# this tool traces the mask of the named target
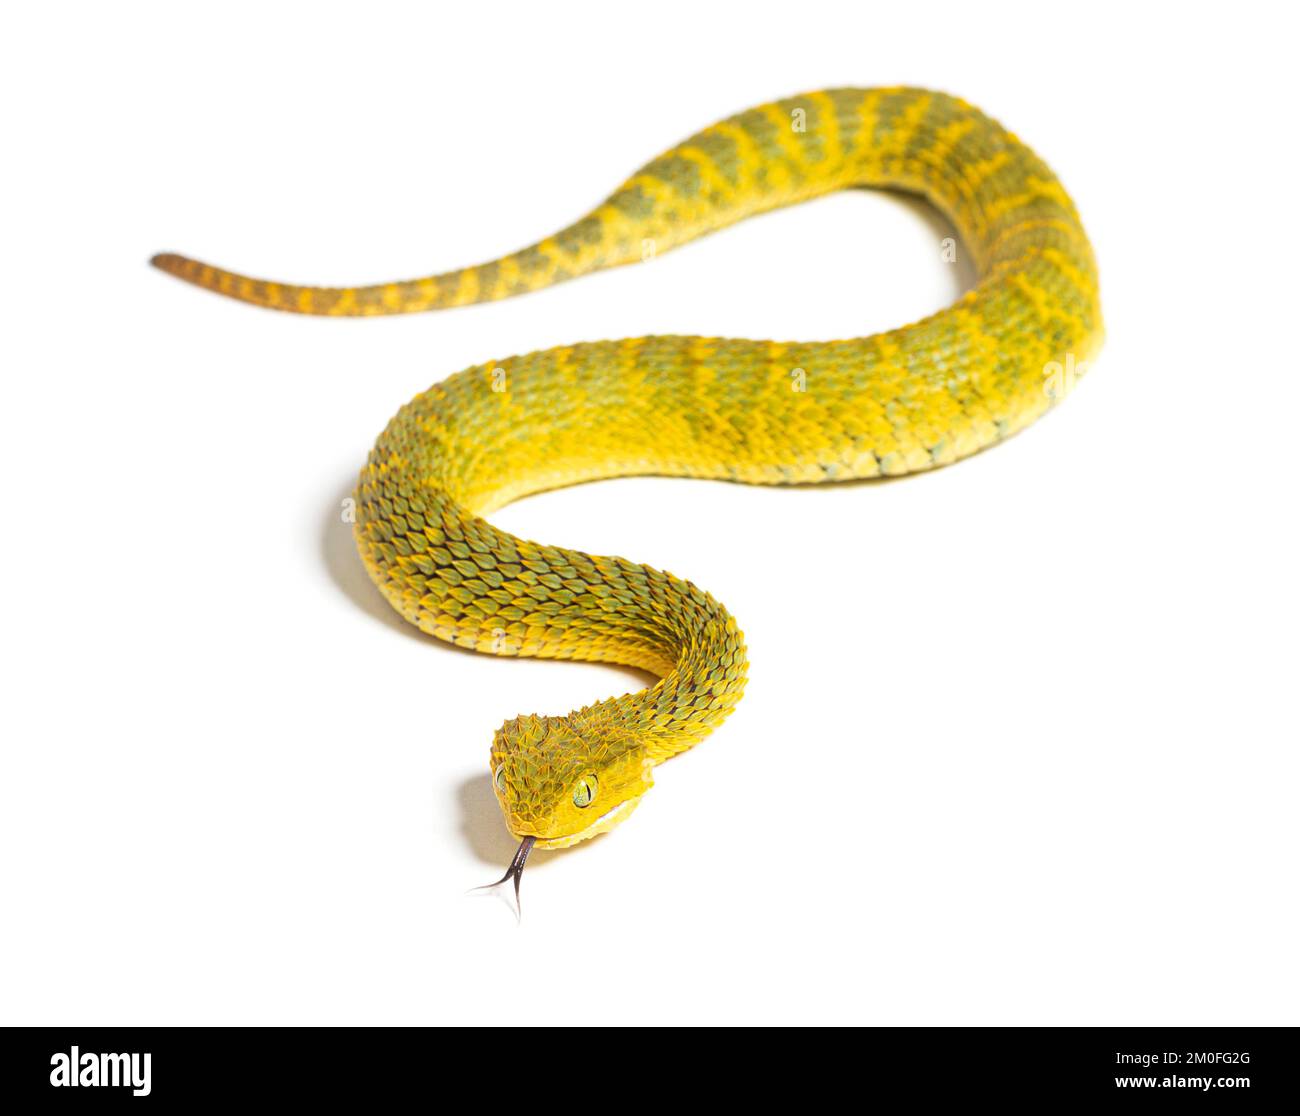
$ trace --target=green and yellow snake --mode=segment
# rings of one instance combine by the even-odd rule
[[[509,297],[603,268],[639,261],[750,215],[856,185],[920,193],[951,219],[976,265],[979,282],[948,309],[904,328],[864,338],[806,343],[660,335],[560,347],[471,367],[437,384],[402,408],[380,436],[359,479],[355,537],[368,573],[397,612],[424,632],[463,647],[496,654],[616,662],[654,672],[654,686],[559,716],[521,715],[496,730],[491,749],[492,782],[509,829],[522,843],[506,878],[516,886],[530,848],[563,848],[608,830],[627,817],[652,785],[654,766],[696,744],[723,720],[742,695],[748,663],[736,620],[711,595],[683,579],[637,563],[521,540],[494,527],[483,517],[525,494],[601,478],[647,474],[717,478],[753,484],[810,483],[906,474],[948,464],[1007,438],[1043,414],[1062,393],[1050,369],[1083,366],[1101,345],[1102,327],[1095,260],[1075,207],[1050,169],[1010,132],[959,98],[915,88],[841,89],[809,93],[748,110],[702,131],[641,169],[589,215],[555,235],[501,260],[418,280],[333,290],[255,280],[171,254],[154,257],[159,268],[205,288],[269,308],[318,315],[381,315],[432,310]]]

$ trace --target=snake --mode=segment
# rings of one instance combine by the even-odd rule
[[[1103,331],[1095,256],[1074,204],[1050,168],[1015,135],[963,99],[925,88],[832,88],[765,103],[706,128],[642,167],[594,210],[559,232],[503,258],[414,280],[344,288],[305,286],[256,279],[167,252],[152,258],[154,266],[202,288],[269,309],[324,316],[374,316],[438,310],[512,297],[605,268],[638,263],[749,216],[856,186],[920,195],[947,218],[973,265],[974,283],[951,306],[901,329],[843,340],[796,342],[666,335],[565,345],[474,365],[439,382],[403,406],[379,436],[358,479],[353,530],[361,561],[384,597],[404,619],[439,640],[489,654],[607,662],[650,671],[654,684],[562,715],[525,714],[506,721],[492,736],[490,784],[519,850],[497,886],[517,891],[529,850],[564,848],[606,832],[627,819],[653,785],[655,766],[699,743],[729,715],[746,687],[748,655],[738,622],[714,596],[686,580],[636,561],[521,539],[493,526],[487,516],[522,496],[583,482],[636,475],[703,478],[761,485],[799,485],[905,475],[947,465],[1007,439],[1056,405],[1100,349]]]

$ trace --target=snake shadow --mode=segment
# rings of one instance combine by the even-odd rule
[[[516,850],[517,844],[506,828],[488,774],[484,772],[466,779],[457,786],[455,796],[460,818],[460,832],[475,857],[486,864],[499,865],[502,871],[508,865]],[[544,850],[536,850],[530,855],[529,868],[542,864],[550,854]]]
[[[352,498],[355,490],[355,480],[350,480],[329,505],[323,520],[319,543],[320,558],[329,577],[348,599],[364,612],[390,629],[405,636],[447,651],[469,653],[425,634],[402,618],[385,599],[371,580],[360,558],[353,537],[352,526],[343,519],[341,511],[346,501]]]

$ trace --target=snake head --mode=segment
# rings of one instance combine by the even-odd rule
[[[646,791],[653,785],[652,765],[632,735],[584,711],[560,717],[524,716],[508,722],[495,733],[491,755],[493,787],[511,833],[520,838],[535,837],[537,848],[561,849],[605,832],[629,816]]]

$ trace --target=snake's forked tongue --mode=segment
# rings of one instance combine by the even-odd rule
[[[517,921],[520,917],[519,889],[522,873],[527,859],[537,839],[535,836],[525,836],[522,841],[503,877],[495,883],[472,889],[471,894],[493,894],[500,898],[514,911]]]

